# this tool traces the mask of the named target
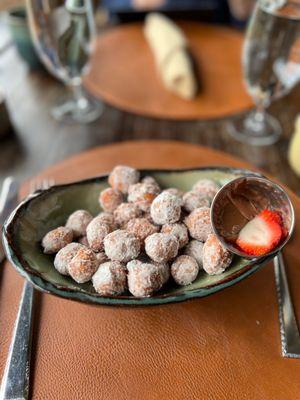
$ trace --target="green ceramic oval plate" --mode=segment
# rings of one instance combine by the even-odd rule
[[[107,297],[101,296],[94,291],[91,283],[78,284],[68,277],[60,275],[53,266],[53,256],[43,254],[40,244],[42,237],[50,230],[65,223],[68,215],[77,209],[88,209],[94,216],[99,213],[98,195],[100,191],[107,187],[107,175],[64,185],[54,186],[47,190],[33,194],[23,201],[14,211],[5,223],[3,236],[5,249],[8,257],[14,267],[39,290],[65,298],[94,304],[107,305],[151,305],[183,301],[188,299],[206,296],[230,286],[240,281],[259,269],[265,262],[269,261],[271,257],[266,258],[258,263],[237,257],[235,257],[230,267],[222,275],[209,276],[201,270],[195,282],[188,286],[182,287],[170,283],[152,297],[146,298],[136,298],[128,294],[114,297]],[[185,191],[189,190],[196,181],[202,178],[210,178],[222,185],[239,176],[253,173],[249,171],[218,167],[208,167],[185,170],[141,170],[142,176],[151,175],[160,183],[161,187],[176,187]]]

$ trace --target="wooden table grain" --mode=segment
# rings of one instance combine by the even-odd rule
[[[290,94],[272,105],[270,110],[281,122],[284,134],[280,141],[274,145],[266,147],[254,147],[237,142],[228,135],[226,127],[227,119],[200,121],[181,122],[155,119],[138,116],[121,111],[106,104],[101,119],[89,125],[67,125],[54,121],[50,114],[50,108],[63,98],[66,94],[66,88],[60,83],[43,71],[30,71],[25,63],[19,57],[14,46],[10,44],[0,54],[0,88],[4,91],[15,133],[0,141],[0,183],[6,175],[15,175],[20,181],[30,177],[47,167],[74,154],[93,147],[119,141],[130,140],[161,139],[169,139],[201,144],[230,153],[267,171],[278,178],[296,192],[300,192],[300,179],[291,170],[287,161],[287,152],[289,140],[293,130],[295,117],[300,110],[300,86],[296,87]],[[76,179],[76,170],[73,177]]]

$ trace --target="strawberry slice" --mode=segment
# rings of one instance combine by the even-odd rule
[[[250,255],[259,256],[266,254],[276,247],[282,237],[283,232],[282,228],[281,217],[277,212],[266,209],[264,210],[258,215],[244,226],[239,233],[236,243],[241,250]]]

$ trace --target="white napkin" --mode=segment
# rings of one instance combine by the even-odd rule
[[[296,120],[295,126],[295,130],[290,142],[288,156],[289,162],[291,167],[298,176],[300,176],[300,115],[299,115]]]
[[[179,96],[185,99],[190,99],[194,98],[197,92],[197,83],[193,68],[192,61],[188,51],[187,41],[181,29],[168,18],[161,14],[157,13],[151,13],[146,17],[144,30],[145,36],[153,52],[156,64],[160,75],[165,87]]]

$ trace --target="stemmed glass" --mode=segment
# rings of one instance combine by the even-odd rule
[[[91,97],[86,94],[82,86],[82,76],[88,72],[90,56],[93,49],[93,44],[96,32],[91,0],[26,0],[27,9],[31,33],[34,41],[35,46],[42,61],[50,73],[51,73],[71,88],[73,94],[71,99],[61,105],[55,107],[52,111],[52,115],[58,120],[65,122],[73,122],[88,123],[93,121],[101,115],[102,109],[101,104]]]
[[[269,145],[275,143],[281,135],[281,127],[277,119],[266,112],[267,108],[273,100],[277,99],[288,93],[300,80],[300,0],[258,0],[249,23],[243,48],[242,63],[246,87],[253,99],[256,107],[248,115],[239,117],[228,125],[229,131],[237,140],[254,145]]]

